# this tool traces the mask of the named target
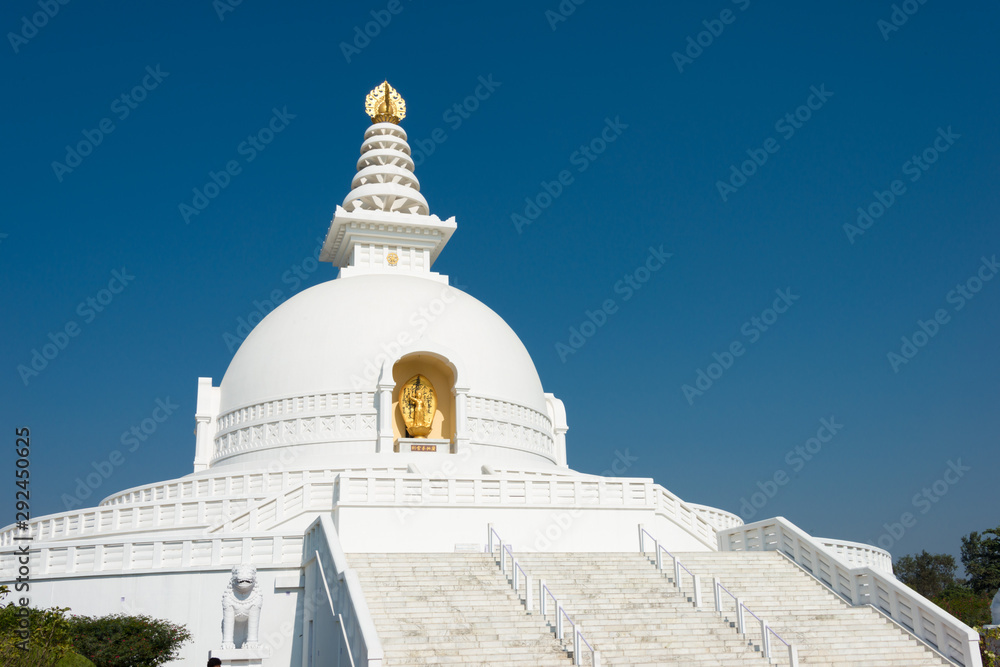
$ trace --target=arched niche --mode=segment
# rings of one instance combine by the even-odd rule
[[[398,452],[398,439],[407,437],[406,428],[399,405],[401,389],[406,382],[416,375],[421,374],[430,381],[437,398],[437,410],[428,439],[443,439],[454,442],[456,430],[456,416],[455,393],[456,372],[452,364],[441,355],[429,352],[412,352],[403,356],[393,364],[392,375],[394,385],[392,396],[392,420],[394,449]]]

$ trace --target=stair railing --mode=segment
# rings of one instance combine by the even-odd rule
[[[738,634],[745,636],[749,635],[746,618],[746,614],[750,614],[759,623],[761,638],[761,655],[769,660],[775,656],[771,641],[771,634],[786,647],[790,667],[798,667],[797,648],[785,640],[764,620],[751,611],[741,599],[723,586],[720,579],[716,577],[713,581],[713,594],[715,611],[721,615],[725,613],[723,607],[723,593],[729,595],[734,603]],[[694,607],[700,607],[700,578],[685,567],[681,565],[679,559],[667,550],[640,523],[639,528],[640,553],[645,554],[645,537],[649,537],[653,542],[656,553],[656,566],[659,571],[663,571],[661,554],[666,553],[674,560],[674,584],[681,593],[680,574],[681,569],[689,573],[694,582]]]
[[[653,542],[657,570],[663,572],[663,554],[667,555],[672,561],[674,577],[673,582],[678,591],[683,594],[682,577],[682,571],[687,573],[692,580],[693,594],[693,603],[696,609],[701,607],[701,596],[700,577],[691,572],[676,556],[671,553],[661,544],[640,524],[639,529],[640,552],[645,553],[645,537],[648,536]]]
[[[542,579],[539,579],[539,609],[542,619],[547,620],[548,607],[547,602],[550,597],[555,609],[554,626],[556,637],[560,642],[565,642],[565,628],[564,621],[572,627],[572,645],[573,663],[576,667],[582,665],[582,649],[585,645],[590,654],[592,667],[600,667],[600,653],[585,639],[580,621],[574,622]],[[510,556],[512,585],[516,595],[520,598],[518,591],[518,571],[522,575],[525,587],[525,603],[527,612],[532,614],[533,608],[531,579],[514,557],[510,543],[504,543],[498,532],[494,529],[493,524],[488,524],[488,550],[491,555],[499,548],[501,573],[507,575],[507,557]]]

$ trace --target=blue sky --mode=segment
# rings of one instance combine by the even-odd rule
[[[567,403],[570,465],[597,474],[626,459],[629,475],[653,477],[685,499],[739,512],[749,521],[781,514],[816,535],[880,543],[898,556],[923,549],[957,554],[960,535],[996,526],[1000,279],[993,281],[998,253],[997,6],[970,2],[764,3],[754,0],[684,3],[557,3],[310,3],[210,2],[85,4],[18,0],[3,7],[5,216],[1,228],[4,432],[13,446],[15,426],[31,427],[33,514],[61,511],[88,473],[103,468],[127,431],[155,415],[166,418],[122,457],[84,505],[118,490],[191,472],[197,376],[223,377],[239,327],[277,289],[283,299],[336,273],[310,260],[351,180],[364,129],[363,96],[386,77],[408,101],[405,129],[420,157],[417,173],[433,213],[456,217],[460,228],[434,268],[505,317],[533,356],[544,385]],[[222,186],[196,215],[182,212],[213,179]],[[48,343],[51,357],[36,374],[19,371]],[[246,139],[269,126],[276,131],[256,147]]]

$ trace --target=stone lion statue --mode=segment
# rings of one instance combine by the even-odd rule
[[[254,566],[247,564],[241,564],[232,568],[230,580],[222,597],[223,617],[223,649],[234,649],[234,629],[237,621],[247,621],[247,637],[242,648],[256,649],[260,647],[258,638],[259,622],[263,596],[257,582],[257,572]]]

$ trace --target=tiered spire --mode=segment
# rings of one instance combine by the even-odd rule
[[[369,93],[366,99],[366,111],[374,123],[366,132],[351,191],[337,209],[320,257],[341,267],[340,277],[369,273],[419,273],[427,277],[448,280],[429,269],[456,228],[454,217],[444,221],[429,213],[428,205],[420,190],[406,133],[398,124],[405,116],[405,100],[385,81]]]

